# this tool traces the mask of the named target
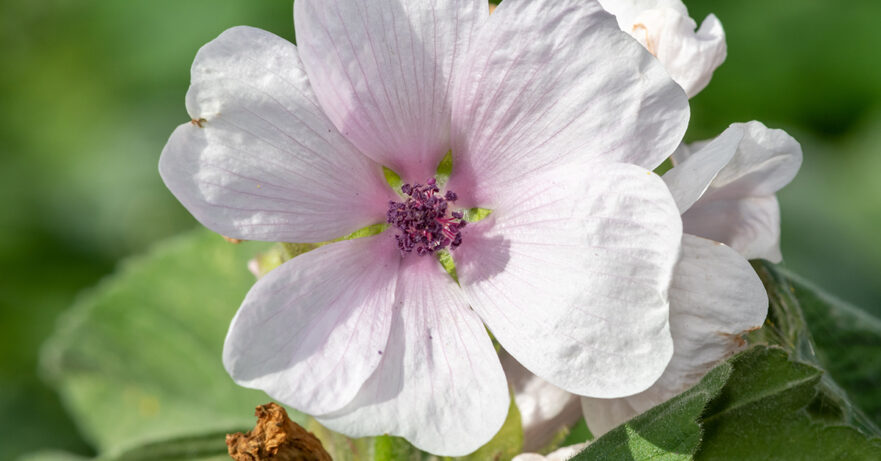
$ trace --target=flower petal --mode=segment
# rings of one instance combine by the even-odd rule
[[[502,346],[529,370],[553,384],[573,393],[598,397],[620,397],[644,390],[659,377],[673,352],[668,325],[667,291],[679,252],[681,237],[681,219],[668,189],[656,174],[629,164],[597,164],[594,171],[559,169],[534,178],[487,218],[463,229],[463,243],[454,253],[459,280],[475,311],[481,316]]]
[[[734,155],[744,135],[743,129],[739,126],[732,125],[721,134],[696,153],[686,158],[664,174],[663,179],[670,189],[680,211],[684,213],[702,196],[718,173],[725,167]],[[687,149],[687,145],[682,147]]]
[[[396,171],[409,181],[423,181],[434,173],[439,162],[449,149],[450,99],[449,95],[452,76],[464,56],[475,30],[488,16],[487,2],[479,0],[357,0],[298,0],[294,6],[298,45],[318,98],[336,127],[365,153],[376,161]]]
[[[419,448],[438,455],[457,456],[472,452],[490,440],[504,422],[510,402],[506,381],[496,353],[483,325],[477,315],[469,309],[460,289],[434,258],[414,255],[404,258],[397,286],[393,326],[388,343],[383,351],[382,364],[364,385],[356,398],[345,409],[317,418],[320,422],[333,430],[355,437],[387,433],[403,437]]]
[[[681,0],[599,0],[599,2],[604,9],[615,16],[621,29],[625,31],[630,31],[632,27],[637,21],[638,16],[645,11],[653,9],[668,8],[687,16],[688,12],[686,7]]]
[[[724,138],[729,130],[741,129],[744,134],[733,157],[717,174],[701,197],[683,215],[685,232],[727,244],[749,259],[762,258],[778,263],[782,258],[779,247],[780,225],[779,207],[774,194],[793,179],[801,165],[802,153],[799,143],[782,130],[769,129],[759,122],[754,121],[743,124],[734,124],[719,137]],[[709,162],[712,156],[714,165],[705,164],[705,168],[715,168],[715,162],[722,158],[706,152],[712,146],[717,144],[718,140],[700,142],[678,149],[674,154],[673,161],[678,166],[669,173],[684,165]]]
[[[648,10],[639,15],[629,32],[657,57],[673,78],[686,92],[690,99],[706,87],[711,79],[713,72],[726,60],[727,50],[724,30],[718,18],[712,14],[708,15],[697,30],[695,21],[687,15],[668,8]]]
[[[472,203],[466,205],[492,208],[499,196],[498,188],[510,182],[524,180],[549,164],[561,164],[577,157],[599,161],[632,163],[652,169],[673,152],[685,131],[689,114],[687,98],[655,59],[641,46],[619,30],[613,18],[595,2],[580,0],[505,0],[495,11],[473,41],[460,76],[454,82],[453,109],[453,140],[454,172],[448,187]]]
[[[684,232],[723,243],[738,251],[746,259],[764,258],[772,262],[780,262],[782,258],[779,244],[780,240],[780,213],[778,201],[774,195],[761,197],[749,197],[741,199],[715,200],[700,200],[682,215]]]
[[[623,399],[603,399],[583,398],[583,405],[586,422],[594,436],[600,436],[634,416],[675,396],[694,385],[715,365],[744,347],[746,343],[739,335],[761,326],[767,314],[768,298],[761,281],[747,261],[732,249],[719,243],[684,233],[682,257],[677,265],[670,291],[670,326],[674,343],[674,355],[660,379],[646,391]]]
[[[159,168],[161,176],[171,191],[203,225],[226,236],[254,240],[316,242],[332,239],[383,220],[387,201],[391,196],[380,167],[359,153],[333,126],[317,104],[293,44],[265,31],[246,27],[236,27],[226,31],[199,51],[193,64],[191,85],[187,97],[187,109],[194,122],[178,126],[162,152]]]
[[[615,15],[620,28],[634,37],[659,59],[675,81],[685,90],[689,97],[696,96],[709,82],[713,72],[726,59],[727,49],[724,31],[721,24],[715,15],[709,14],[696,32],[696,22],[689,16],[686,6],[679,0],[600,0],[603,8]]]
[[[574,458],[577,454],[581,452],[588,446],[589,442],[585,442],[559,448],[545,456],[537,453],[522,453],[514,457],[511,461],[566,461]]]
[[[535,375],[522,366],[507,352],[501,351],[499,355],[507,380],[514,393],[515,402],[520,413],[523,436],[523,451],[537,451],[548,446],[561,431],[577,422],[582,416],[580,401],[579,397],[551,384]]]
[[[301,255],[285,263],[257,281],[246,297],[232,322],[224,347],[223,359],[226,369],[236,382],[245,387],[263,390],[273,398],[306,413],[319,414],[337,410],[350,402],[381,361],[380,353],[388,340],[400,256],[388,232],[376,236],[333,243]]]
[[[741,198],[751,196],[761,196],[774,194],[792,181],[801,166],[802,160],[802,150],[798,142],[784,131],[777,129],[770,129],[760,122],[753,121],[743,124],[732,124],[732,127],[741,126],[745,134],[739,145],[733,159],[719,172],[702,200],[716,200]],[[680,157],[673,160],[682,161],[687,152],[676,152]]]

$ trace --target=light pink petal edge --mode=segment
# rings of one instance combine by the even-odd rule
[[[187,109],[193,121],[179,126],[171,136],[161,155],[159,169],[164,182],[185,207],[205,226],[226,236],[253,240],[315,242],[333,239],[382,220],[390,192],[383,179],[381,168],[358,152],[333,126],[317,104],[293,44],[268,32],[248,27],[236,27],[226,31],[199,51],[193,63],[191,85],[187,95]]]
[[[636,166],[624,164],[600,164],[593,172],[564,169],[538,176],[489,217],[464,229],[463,243],[454,253],[459,280],[473,307],[505,349],[529,370],[551,383],[573,393],[598,397],[621,397],[645,390],[659,377],[674,351],[668,327],[667,292],[679,251],[681,236],[681,218],[667,187],[657,175]]]
[[[362,385],[379,365],[389,336],[400,256],[390,235],[385,233],[376,236],[333,243],[301,255],[281,265],[256,282],[232,322],[224,345],[223,360],[227,370],[238,385],[262,390],[274,398],[298,410],[312,414],[326,413],[343,407],[355,397]]]
[[[479,317],[467,307],[467,303],[460,289],[434,258],[412,255],[403,259],[395,299],[394,318],[388,343],[383,351],[383,361],[350,404],[337,412],[319,416],[318,420],[330,429],[355,437],[388,434],[404,437],[416,447],[437,455],[460,456],[473,452],[492,438],[505,421],[510,401],[506,381],[495,350]]]

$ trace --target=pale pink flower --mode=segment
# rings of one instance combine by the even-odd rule
[[[582,443],[560,448],[546,455],[542,455],[535,453],[523,453],[514,457],[512,461],[566,461],[573,458],[576,455],[588,447],[588,443]]]
[[[614,399],[582,398],[585,418],[592,433],[600,435],[650,408],[667,400],[693,386],[715,365],[744,347],[743,333],[761,327],[767,314],[768,299],[762,283],[746,259],[761,257],[779,262],[779,207],[774,194],[793,179],[801,164],[802,154],[799,144],[782,130],[770,130],[758,121],[743,124],[734,124],[713,140],[682,147],[673,157],[676,166],[664,175],[682,213],[684,229],[681,258],[676,267],[670,290],[670,322],[675,354],[660,379],[647,390],[632,396]]]
[[[724,243],[736,250],[747,259],[763,258],[776,263],[783,260],[779,245],[780,235],[780,209],[775,193],[792,181],[801,166],[803,154],[799,143],[783,130],[768,128],[759,121],[733,124],[716,139],[680,146],[672,157],[675,168],[667,173],[664,178],[669,185],[683,214],[684,232]]]
[[[298,0],[295,4],[297,46],[267,32],[245,27],[232,28],[198,51],[186,104],[193,122],[178,126],[163,152],[159,169],[169,189],[200,222],[221,234],[242,239],[299,242],[323,242],[377,223],[390,224],[380,235],[327,244],[288,261],[259,280],[245,298],[226,339],[223,361],[234,380],[314,416],[329,428],[354,437],[387,433],[404,437],[418,447],[442,455],[465,455],[489,440],[504,422],[509,404],[507,383],[487,330],[528,369],[571,393],[612,398],[644,390],[659,377],[673,352],[668,323],[667,291],[681,241],[681,220],[665,183],[650,171],[677,147],[688,120],[687,97],[649,53],[618,29],[613,18],[590,0],[506,0],[490,18],[484,0]],[[430,181],[442,156],[452,151],[453,172],[444,189]],[[383,179],[382,165],[402,174],[406,200],[392,192]],[[493,210],[488,218],[465,225],[458,213],[474,206]],[[449,249],[456,264],[458,284],[432,255]]]
[[[706,87],[710,80],[714,71],[724,62],[727,52],[725,36],[721,23],[715,15],[711,14],[706,17],[699,28],[689,15],[686,7],[681,0],[599,0],[603,7],[616,16],[620,28],[634,37],[659,59],[674,80],[685,90],[689,97],[693,97]]]
[[[682,146],[673,156],[675,167],[663,175],[682,213],[684,228],[681,257],[676,266],[669,294],[671,331],[674,344],[674,355],[660,379],[646,390],[631,396],[609,399],[581,398],[584,416],[591,432],[598,436],[693,386],[714,366],[747,345],[740,335],[762,325],[767,314],[768,298],[760,280],[746,260],[759,257],[778,262],[780,258],[779,241],[779,207],[774,194],[792,180],[802,163],[800,144],[782,130],[769,129],[759,122],[754,122],[734,124],[715,139]],[[570,421],[573,396],[517,366],[516,362],[503,360],[509,381],[516,392],[516,401],[527,403],[529,410],[523,419],[525,442],[533,449],[544,446],[564,422]]]

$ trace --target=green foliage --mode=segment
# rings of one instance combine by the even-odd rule
[[[817,359],[822,366],[848,394],[855,405],[863,410],[876,426],[881,424],[881,320],[824,292],[797,275],[778,267],[777,271],[786,277],[800,306],[807,327],[811,334]]]
[[[156,246],[146,255],[126,261],[117,274],[104,280],[97,288],[81,297],[74,307],[60,319],[57,331],[45,347],[42,364],[46,374],[57,387],[78,425],[104,456],[115,456],[144,444],[203,435],[245,430],[254,425],[253,408],[267,400],[264,394],[235,386],[219,361],[228,324],[255,278],[245,269],[248,258],[269,245],[249,242],[233,245],[207,230],[197,230]]]
[[[597,440],[574,459],[579,460],[619,459],[624,460],[838,460],[881,460],[881,440],[865,436],[853,427],[814,418],[807,409],[817,396],[822,372],[813,366],[792,361],[782,349],[756,346],[717,366],[695,387],[620,426]]]
[[[750,336],[750,343],[778,344],[791,351],[795,359],[812,364],[828,371],[822,378],[820,385],[821,394],[813,406],[818,416],[829,417],[830,413],[839,413],[838,419],[853,425],[868,433],[881,435],[877,426],[878,418],[874,421],[852,402],[857,402],[876,414],[881,403],[877,387],[864,385],[878,381],[879,361],[877,351],[881,341],[881,331],[878,320],[832,297],[779,267],[763,261],[757,261],[753,264],[764,283],[770,299],[769,313],[764,327]]]
[[[850,398],[875,412],[880,404],[876,383],[879,378],[878,350],[881,345],[881,321],[824,293],[809,283],[779,267],[762,261],[753,263],[768,292],[770,302],[768,318],[764,328],[749,335],[750,342],[781,347],[756,346],[714,369],[694,388],[611,431],[588,447],[577,459],[652,459],[823,460],[827,459],[868,460],[881,459],[881,441],[877,427]],[[703,392],[705,406],[686,407],[695,398],[695,392]],[[719,385],[719,376],[724,376],[723,386]],[[821,367],[830,370],[825,375]]]
[[[698,422],[703,410],[710,400],[718,396],[733,370],[729,364],[723,363],[712,370],[694,387],[682,394],[658,406],[622,425],[599,438],[573,459],[577,461],[605,459],[626,460],[691,460],[701,440],[701,428]]]
[[[735,459],[740,460],[881,460],[881,441],[876,438],[868,438],[853,427],[842,425],[827,425],[827,421],[814,420],[807,410],[808,405],[816,398],[822,371],[809,365],[790,361],[783,351],[759,346],[733,360],[734,372],[720,394],[708,406],[702,417],[705,436],[695,460]]]

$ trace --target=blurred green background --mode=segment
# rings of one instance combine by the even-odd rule
[[[84,454],[92,452],[62,408],[57,396],[41,379],[36,367],[40,345],[53,330],[58,314],[71,304],[78,292],[112,271],[118,259],[144,250],[149,244],[197,225],[162,184],[157,172],[158,155],[174,127],[188,119],[183,103],[192,59],[199,47],[232,25],[254,25],[293,40],[291,1],[129,0],[125,1],[9,0],[0,3],[0,58],[0,196],[3,204],[0,226],[0,460],[39,448],[58,448]],[[783,250],[787,267],[839,296],[881,316],[881,180],[881,61],[877,50],[881,49],[881,1],[852,0],[844,6],[832,0],[795,0],[719,2],[693,0],[686,3],[699,21],[711,11],[720,17],[727,31],[729,56],[707,89],[694,99],[689,141],[715,136],[730,123],[757,119],[772,127],[785,129],[802,142],[806,161],[797,179],[780,194],[783,218]]]

